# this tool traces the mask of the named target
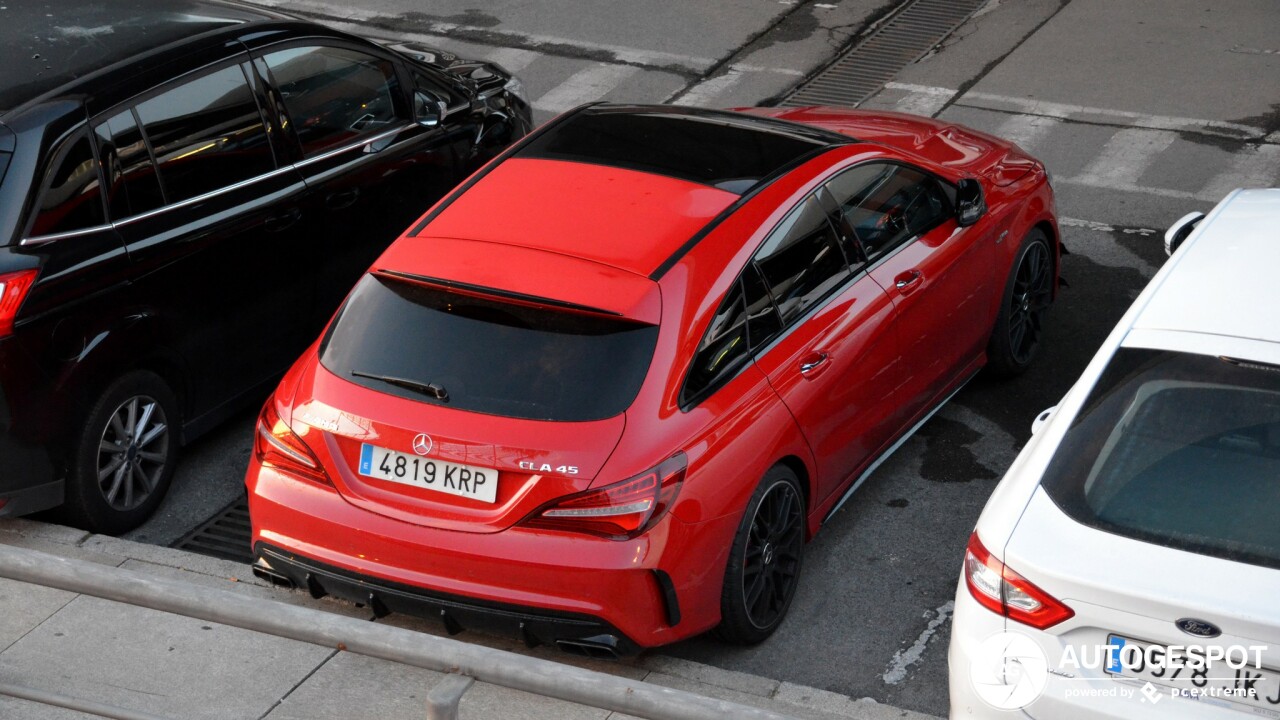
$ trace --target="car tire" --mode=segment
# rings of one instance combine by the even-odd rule
[[[750,499],[733,541],[722,590],[721,605],[722,620],[715,632],[719,639],[733,644],[756,644],[768,638],[783,621],[798,587],[803,557],[806,513],[801,486],[795,473],[783,465],[777,465],[767,472]]]
[[[1001,306],[987,349],[989,371],[996,376],[1013,377],[1023,373],[1030,367],[1040,349],[1046,314],[1053,297],[1054,259],[1052,246],[1043,231],[1036,229],[1026,235],[1015,258],[1001,298]]]
[[[172,480],[179,449],[177,400],[166,383],[154,373],[138,371],[124,375],[109,385],[89,409],[73,447],[67,477],[65,500],[60,514],[67,523],[93,532],[116,535],[137,527],[154,511],[164,497]]]

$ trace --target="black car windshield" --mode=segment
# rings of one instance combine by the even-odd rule
[[[326,369],[355,383],[385,393],[474,412],[517,418],[560,421],[588,421],[611,417],[624,411],[636,396],[653,357],[658,327],[622,319],[553,309],[457,292],[388,276],[370,274],[357,285],[322,345],[320,359]]]
[[[1280,526],[1274,509],[1280,505],[1280,367],[1205,355],[1141,349],[1120,349],[1104,373],[1049,464],[1042,486],[1064,511],[1079,522],[1114,533],[1165,546],[1280,569]]]

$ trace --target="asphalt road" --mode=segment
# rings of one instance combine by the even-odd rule
[[[1028,437],[1032,417],[1061,398],[1113,324],[1163,261],[1159,235],[1168,224],[1190,210],[1207,210],[1232,187],[1280,184],[1280,9],[1269,0],[992,0],[931,55],[907,68],[864,106],[940,116],[1012,138],[1046,161],[1053,173],[1066,246],[1063,272],[1069,283],[1051,313],[1042,357],[1031,373],[1007,383],[979,376],[876,473],[808,548],[803,584],[787,622],[770,641],[755,648],[731,648],[700,638],[663,650],[672,655],[936,714],[946,714],[946,653],[951,603],[966,539],[992,488]],[[674,5],[656,0],[563,0],[538,4],[501,0],[477,11],[470,0],[434,0],[429,14],[412,0],[369,0],[356,6],[296,0],[258,0],[262,3],[327,18],[370,36],[417,39],[466,55],[495,59],[522,75],[541,120],[587,100],[673,101],[717,107],[770,103],[896,4],[857,1],[715,0]],[[246,414],[188,450],[171,495],[155,520],[132,534],[133,538],[167,545],[238,495],[252,434],[252,414]]]

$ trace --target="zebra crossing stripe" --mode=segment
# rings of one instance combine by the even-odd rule
[[[1021,114],[1016,114],[1011,116],[1006,120],[994,131],[995,135],[1005,138],[1015,143],[1024,150],[1034,154],[1045,137],[1056,127],[1061,124],[1061,120],[1053,117]]]
[[[1177,138],[1177,134],[1170,131],[1132,128],[1118,131],[1108,141],[1098,156],[1073,181],[1079,183],[1118,189],[1137,186],[1143,174],[1160,153],[1169,147]]]
[[[1269,187],[1280,183],[1280,145],[1252,145],[1245,148],[1233,155],[1231,166],[1206,184],[1200,195],[1208,199],[1220,199],[1232,190],[1242,187]]]
[[[534,107],[544,112],[557,114],[582,104],[600,99],[627,79],[638,72],[640,68],[630,65],[620,65],[599,63],[578,71],[534,101]]]
[[[495,63],[513,74],[521,72],[543,55],[527,49],[503,47],[488,53],[486,59],[491,62]]]

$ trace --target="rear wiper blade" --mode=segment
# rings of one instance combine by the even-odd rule
[[[392,385],[414,391],[434,398],[442,402],[449,402],[449,397],[447,390],[441,385],[434,383],[423,383],[418,381],[397,377],[374,374],[353,370],[351,376],[377,380]]]

